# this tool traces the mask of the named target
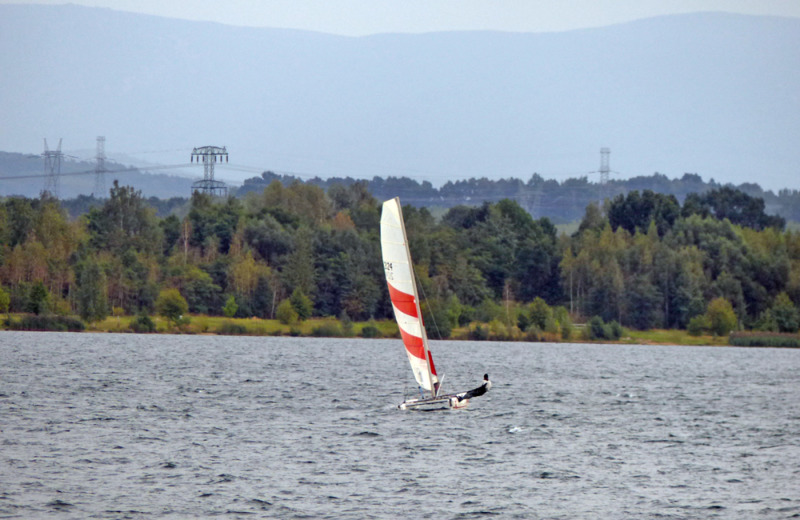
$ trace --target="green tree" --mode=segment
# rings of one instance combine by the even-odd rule
[[[596,340],[597,339],[604,339],[614,341],[618,340],[622,337],[623,330],[621,326],[616,320],[613,320],[609,323],[605,323],[600,316],[594,316],[586,324],[585,334],[588,335],[588,339]]]
[[[39,242],[46,252],[41,260],[46,266],[46,275],[41,278],[50,292],[55,296],[61,295],[68,291],[71,277],[70,256],[77,244],[76,234],[77,228],[69,223],[65,212],[56,199],[43,198],[39,201],[34,234],[24,246],[32,246]]]
[[[703,314],[706,307],[706,301],[703,295],[708,284],[703,268],[705,257],[704,253],[695,246],[674,247],[669,241],[664,241],[662,250],[656,258],[656,269],[655,274],[662,282],[663,291],[666,295],[665,326],[669,327],[686,328],[691,318]]]
[[[729,302],[734,310],[737,319],[743,319],[746,315],[746,300],[744,294],[742,282],[743,277],[738,277],[732,274],[727,271],[723,271],[716,280],[713,285],[715,290],[715,294]]]
[[[269,277],[265,274],[261,274],[258,279],[254,296],[253,297],[251,307],[254,315],[263,318],[268,318],[271,314],[274,297],[274,292]]]
[[[311,317],[313,310],[313,303],[309,297],[305,295],[301,289],[297,288],[292,293],[289,301],[294,309],[297,313],[300,320],[303,321]]]
[[[739,190],[727,186],[701,194],[694,193],[687,196],[682,211],[684,217],[694,214],[699,214],[703,216],[713,215],[718,220],[728,219],[730,222],[758,230],[762,230],[769,227],[783,229],[785,225],[785,219],[778,216],[770,216],[765,213],[765,201],[761,198],[753,197]]]
[[[767,228],[762,231],[757,231],[747,228],[742,228],[740,232],[745,244],[744,262],[741,271],[738,275],[741,279],[743,294],[746,304],[746,313],[752,318],[759,315],[771,306],[781,291],[785,293],[790,279],[791,265],[787,243],[786,235],[773,228]]]
[[[314,254],[312,241],[313,237],[313,233],[311,229],[305,226],[300,228],[294,238],[294,249],[289,255],[283,271],[284,276],[288,283],[288,285],[294,289],[298,289],[305,294],[310,295],[314,293],[315,287],[315,281]]]
[[[586,207],[584,216],[579,226],[578,235],[584,234],[584,231],[590,230],[599,234],[603,229],[608,221],[603,215],[601,209],[596,203],[592,202]]]
[[[627,303],[626,324],[634,328],[641,330],[646,330],[654,328],[661,323],[661,312],[660,305],[663,300],[661,293],[658,289],[651,281],[649,276],[642,274],[634,277],[632,281],[627,285],[626,298]]]
[[[189,266],[176,278],[182,287],[182,292],[185,296],[191,312],[201,314],[218,313],[221,305],[222,291],[220,286],[215,284],[210,274],[197,266]]]
[[[588,334],[588,338],[592,340],[601,339],[606,339],[607,335],[607,328],[603,320],[600,316],[593,316],[586,324],[586,330]]]
[[[173,325],[177,325],[184,320],[184,316],[188,311],[188,305],[186,301],[177,289],[165,289],[160,292],[156,302],[156,311]]]
[[[377,305],[377,301],[380,296],[380,290],[374,278],[362,273],[354,273],[354,274],[341,302],[341,307],[350,315],[357,319],[362,320],[370,318],[374,316]]]
[[[486,281],[481,271],[468,261],[463,255],[457,254],[448,276],[454,293],[458,298],[459,301],[467,305],[474,306],[478,305],[491,296],[491,292],[487,286]]]
[[[107,276],[108,297],[112,306],[119,306],[129,313],[135,313],[142,309],[152,309],[160,288],[157,284],[158,263],[155,256],[146,252],[139,252],[132,248],[120,252],[110,251],[102,251],[97,255],[98,261]]]
[[[239,308],[234,295],[230,295],[226,302],[225,306],[223,308],[223,313],[226,317],[230,318],[234,317]]]
[[[277,308],[276,313],[276,317],[280,323],[287,325],[291,325],[295,324],[298,320],[299,316],[297,312],[294,308],[291,302],[287,298],[286,300],[281,301]]]
[[[257,262],[250,251],[236,255],[233,252],[233,247],[227,256],[230,261],[227,280],[229,289],[233,289],[235,295],[241,312],[248,316],[252,315],[252,310],[250,306],[258,284],[259,276],[267,274],[269,270],[264,264]]]
[[[616,233],[611,231],[610,226],[606,226],[601,233],[595,245],[587,251],[590,258],[590,270],[586,280],[589,311],[593,314],[598,315],[605,321],[617,319],[621,316],[625,293],[624,273],[619,259],[626,246],[626,240],[629,236],[626,231],[620,230]]]
[[[216,202],[210,195],[198,192],[194,192],[191,201],[191,208],[188,215],[189,226],[191,230],[190,243],[193,247],[200,248],[205,255],[227,254],[241,218],[244,212],[244,208],[240,200],[231,197],[220,203]]]
[[[514,260],[515,265],[512,269],[513,280],[517,288],[518,297],[525,302],[540,296],[549,301],[559,301],[563,296],[560,282],[558,264],[560,260],[556,252],[556,232],[555,228],[548,219],[544,218],[534,222],[525,236],[520,237]]]
[[[155,324],[150,317],[146,314],[140,313],[135,319],[131,321],[129,327],[133,332],[140,333],[151,333],[156,332],[156,328]]]
[[[50,299],[50,295],[42,281],[38,281],[31,286],[28,298],[26,311],[38,315],[48,310],[48,306]]]
[[[492,321],[502,319],[505,315],[503,307],[494,300],[487,298],[476,307],[475,320],[485,323],[488,323]]]
[[[689,321],[687,327],[687,331],[690,335],[695,336],[699,336],[710,329],[711,325],[708,318],[705,314],[693,316]]]
[[[642,232],[646,231],[651,222],[655,223],[660,236],[664,236],[672,227],[679,215],[680,209],[677,199],[674,195],[664,195],[645,189],[641,195],[636,189],[625,195],[619,195],[611,201],[608,211],[608,218],[612,229],[622,227],[632,234],[638,230]]]
[[[374,208],[378,205],[370,192],[366,181],[358,181],[346,186],[340,183],[336,183],[329,187],[327,191],[327,196],[331,200],[334,211],[348,210],[353,218],[355,224],[360,227],[359,224],[360,216],[357,212]]]
[[[110,191],[110,197],[104,204],[102,208],[92,208],[86,217],[93,247],[112,251],[116,254],[120,254],[130,249],[152,252],[160,252],[162,247],[162,237],[161,230],[156,222],[154,210],[148,206],[140,191],[128,186],[121,186],[116,179]]]
[[[797,331],[800,326],[800,314],[794,304],[786,293],[782,292],[777,297],[771,309],[771,315],[775,322],[779,332],[789,332],[793,333]]]
[[[292,235],[294,231],[290,226],[289,230],[271,214],[266,213],[255,219],[248,220],[245,225],[244,232],[245,242],[271,266],[276,266],[285,262],[286,255],[292,251]]]
[[[303,222],[308,225],[318,226],[333,214],[330,200],[319,186],[303,183],[298,180],[292,180],[286,188],[280,181],[276,180],[269,184],[262,194],[257,204],[262,207],[280,211],[285,214],[292,214],[294,218]]]
[[[478,223],[484,221],[488,218],[489,206],[487,203],[480,207],[473,207],[461,205],[450,208],[442,218],[442,222],[446,225],[459,230],[469,229],[473,227]]]
[[[10,294],[2,287],[0,287],[0,313],[4,313],[9,317],[10,304],[11,300]]]
[[[541,331],[545,330],[548,319],[552,318],[553,312],[550,306],[540,297],[536,297],[532,303],[528,307],[529,322],[537,327]]]
[[[169,255],[172,250],[178,243],[182,233],[182,224],[179,218],[175,215],[170,215],[159,222],[163,237],[162,249],[163,255]]]
[[[381,291],[383,284],[382,267],[380,263],[380,251],[373,235],[364,236],[351,227],[339,228],[333,227],[329,229],[320,229],[314,234],[315,278],[315,285],[313,297],[315,315],[334,316],[344,311],[353,319],[364,320],[374,316],[382,296]]]
[[[438,301],[424,301],[421,306],[424,324],[428,337],[432,339],[445,339],[449,338],[452,332],[452,324],[449,318],[444,302]]]
[[[77,276],[76,301],[78,313],[85,321],[92,322],[104,320],[108,315],[108,301],[106,293],[106,279],[105,274],[94,260],[87,260],[81,265]]]
[[[716,298],[709,303],[706,314],[710,327],[711,332],[718,336],[725,336],[735,329],[737,322],[736,315],[730,302],[724,298]]]

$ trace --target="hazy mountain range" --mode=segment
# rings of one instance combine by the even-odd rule
[[[18,195],[33,198],[38,197],[44,189],[61,199],[71,199],[79,196],[92,194],[99,198],[107,198],[114,181],[118,180],[121,185],[133,186],[145,196],[166,199],[173,197],[189,198],[192,188],[192,180],[183,176],[179,176],[157,170],[156,173],[141,170],[133,165],[126,165],[111,161],[106,161],[105,166],[106,172],[98,176],[96,172],[96,162],[65,156],[62,160],[60,177],[56,180],[49,178],[49,172],[44,172],[44,161],[40,155],[12,153],[0,151],[0,196]]]
[[[106,136],[106,154],[123,153],[168,166],[188,163],[192,147],[206,145],[228,146],[230,165],[217,171],[217,178],[240,181],[266,170],[307,176],[405,176],[439,185],[449,180],[486,176],[530,178],[533,173],[560,180],[599,170],[600,147],[610,147],[612,179],[661,173],[675,179],[688,171],[719,182],[757,182],[766,189],[796,188],[800,160],[800,20],[711,13],[662,17],[597,29],[535,34],[470,32],[344,37],[304,31],[231,27],[213,23],[184,21],[77,6],[0,5],[0,151],[41,154],[43,136],[52,145],[63,137],[65,150],[93,148],[96,135]],[[185,173],[202,176],[196,164]]]

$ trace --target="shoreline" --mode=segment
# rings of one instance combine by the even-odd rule
[[[331,338],[384,339],[401,339],[395,322],[387,320],[373,320],[365,322],[342,322],[335,318],[315,318],[290,324],[282,324],[276,320],[256,318],[233,318],[199,315],[190,315],[188,323],[173,326],[160,316],[151,317],[156,329],[148,334],[211,335],[227,336]],[[428,338],[432,341],[444,340],[455,341],[484,341],[518,343],[560,343],[638,345],[709,346],[732,346],[728,337],[691,336],[685,330],[669,329],[657,329],[646,331],[626,330],[621,340],[589,340],[582,337],[581,327],[574,327],[571,336],[565,340],[558,335],[546,333],[526,334],[513,327],[508,327],[500,337],[469,338],[470,330],[477,326],[486,327],[485,323],[472,323],[468,326],[454,328],[449,338]],[[85,329],[71,332],[96,333],[135,333],[129,326],[136,316],[111,316],[99,322],[86,325]],[[11,314],[18,321],[25,314]],[[48,332],[48,330],[30,330],[30,332]],[[13,330],[3,327],[2,331]]]
[[[136,330],[140,316],[112,316],[98,322],[87,324],[76,317],[51,315],[36,316],[20,313],[7,314],[0,331],[109,333],[134,333],[178,335],[327,338],[389,339],[400,340],[399,328],[394,320],[372,320],[364,322],[343,321],[333,317],[317,318],[286,324],[273,319],[252,318],[234,318],[200,315],[181,316],[176,323],[159,316],[148,317],[149,330]],[[535,330],[523,332],[516,327],[496,321],[489,323],[473,322],[466,326],[453,328],[448,338],[437,338],[429,336],[429,340],[506,342],[511,343],[595,344],[654,346],[719,346],[785,348],[800,348],[800,334],[757,331],[733,331],[728,336],[690,335],[687,330],[671,329],[654,329],[645,331],[623,328],[619,339],[602,338],[588,339],[583,324],[572,325],[567,337],[554,333]],[[10,322],[19,324],[25,320],[27,328],[6,327]],[[32,323],[30,317],[39,318]]]
[[[800,349],[798,346],[757,344],[749,345],[736,345],[731,343],[728,337],[721,337],[703,336],[695,337],[686,335],[691,341],[679,342],[672,340],[659,341],[640,337],[626,337],[618,341],[600,340],[590,340],[579,338],[560,340],[497,339],[490,339],[482,340],[463,337],[452,337],[444,339],[432,339],[433,342],[442,341],[465,342],[510,343],[546,343],[554,345],[562,344],[638,346],[642,347],[655,346],[700,347],[766,348],[787,349]],[[266,338],[287,338],[322,339],[329,338],[338,339],[371,340],[375,339],[386,340],[401,340],[400,336],[389,336],[367,337],[355,335],[275,334],[260,334],[252,333],[234,334],[211,331],[201,332],[174,330],[163,330],[147,333],[135,332],[129,329],[121,330],[90,328],[80,331],[46,330],[20,330],[0,328],[0,334],[5,332],[48,333],[104,334],[142,334],[156,336],[170,336],[174,335],[195,336],[216,336]],[[676,332],[666,330],[656,332]],[[644,331],[645,334],[652,331]]]

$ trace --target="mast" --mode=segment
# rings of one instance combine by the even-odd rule
[[[431,388],[430,390],[432,399],[436,397],[436,389],[431,368],[431,360],[429,352],[427,333],[425,329],[420,306],[419,297],[413,265],[403,216],[402,207],[399,201],[399,196],[393,199],[397,206],[405,247],[410,274],[412,289],[418,318],[420,322],[420,329],[424,352],[425,360]]]

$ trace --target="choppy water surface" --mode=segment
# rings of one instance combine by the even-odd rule
[[[462,411],[402,412],[394,408],[413,386],[400,341],[29,333],[2,332],[0,340],[0,518],[146,518],[219,516],[237,518],[717,518],[800,518],[800,350],[435,342],[433,348],[448,391],[475,387],[486,370],[492,377],[494,389]]]

